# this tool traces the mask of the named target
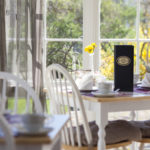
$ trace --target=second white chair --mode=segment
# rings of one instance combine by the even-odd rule
[[[47,68],[46,79],[47,83],[48,93],[50,100],[50,109],[52,113],[61,114],[69,114],[69,115],[71,119],[67,125],[64,129],[62,134],[63,136],[63,143],[65,144],[64,148],[67,149],[87,149],[87,147],[85,147],[83,143],[85,143],[90,146],[91,145],[93,141],[91,132],[87,118],[87,117],[81,96],[79,91],[74,81],[71,76],[65,68],[60,65],[56,64],[52,64]],[[126,141],[124,142],[118,143],[110,145],[107,145],[108,150],[109,149],[113,148],[124,147],[132,143],[130,142],[132,141]],[[80,135],[83,135],[83,131],[85,133],[85,137],[84,138]],[[83,125],[83,129],[81,131],[81,125]],[[71,147],[68,146],[73,146]]]

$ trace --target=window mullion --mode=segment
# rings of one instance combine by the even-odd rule
[[[42,70],[43,73],[43,78],[45,73],[46,73],[46,66],[47,52],[47,42],[46,37],[47,39],[46,35],[47,37],[47,26],[46,28],[47,24],[47,0],[46,0],[42,3],[44,3],[44,8],[43,12],[44,16],[43,14],[44,18],[43,16],[44,20],[44,30],[43,37],[44,35],[43,42],[43,64],[42,62],[43,67],[42,65],[43,71]],[[46,86],[46,82],[44,77],[43,79],[44,85],[44,89]]]
[[[139,56],[140,50],[140,42],[139,38],[140,34],[139,36],[140,22],[140,0],[137,0],[137,10],[135,11],[137,11],[136,15],[137,13],[136,18],[136,39],[137,43],[136,56],[136,73],[140,73],[139,72],[140,67],[139,69],[140,66],[140,61],[139,57],[141,56]]]
[[[83,0],[83,68],[86,69],[93,69],[93,59],[94,61],[94,69],[98,69],[99,67],[99,28],[100,30],[99,21],[100,17],[98,16],[100,15],[99,10],[99,0]],[[84,52],[84,48],[88,45],[92,43],[93,42],[94,42],[98,45],[95,51],[94,58],[90,56],[89,55],[88,53]]]

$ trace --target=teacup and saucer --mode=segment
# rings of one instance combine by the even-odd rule
[[[19,129],[19,133],[29,135],[37,135],[46,134],[52,129],[50,128],[45,128],[45,124],[46,116],[42,114],[24,114],[24,116],[23,114],[21,118],[22,122],[22,126]]]
[[[112,82],[99,82],[98,85],[98,92],[104,94],[108,94],[113,92],[113,87],[112,89],[113,85]]]
[[[115,96],[116,92],[113,91],[113,83],[111,82],[106,81],[108,82],[100,82],[96,85],[98,85],[98,91],[94,92],[91,93],[95,96],[103,96],[104,97]]]

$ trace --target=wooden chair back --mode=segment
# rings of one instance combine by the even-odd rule
[[[65,144],[73,146],[78,145],[78,146],[82,146],[81,139],[81,128],[80,126],[82,123],[87,141],[89,145],[90,145],[92,141],[92,137],[87,118],[82,99],[79,91],[72,77],[65,68],[58,64],[51,64],[47,69],[46,74],[46,78],[48,91],[48,95],[50,100],[51,112],[57,114],[69,114],[70,118],[72,118],[64,129],[62,133],[64,145]],[[73,133],[76,132],[76,134]],[[74,116],[73,118],[71,117]]]

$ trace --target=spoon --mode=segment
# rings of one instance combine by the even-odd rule
[[[121,89],[117,89],[113,92],[117,92]]]

